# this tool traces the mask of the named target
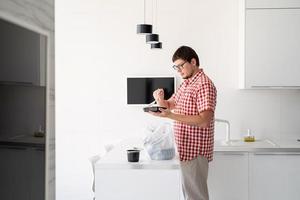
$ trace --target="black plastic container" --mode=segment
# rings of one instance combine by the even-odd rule
[[[144,112],[151,112],[149,111],[154,112],[161,112],[160,109],[166,109],[166,107],[156,106],[153,106],[149,107],[145,107],[143,108]]]
[[[128,162],[138,162],[139,160],[140,150],[133,149],[129,149],[128,151],[127,149],[127,156]]]

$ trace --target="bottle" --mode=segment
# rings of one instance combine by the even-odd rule
[[[244,137],[244,142],[254,142],[255,140],[255,138],[252,134],[251,136],[251,131],[249,128],[247,131],[247,136]]]
[[[42,126],[40,124],[39,129],[39,130],[34,132],[34,137],[44,137],[45,135],[45,131],[42,130]]]

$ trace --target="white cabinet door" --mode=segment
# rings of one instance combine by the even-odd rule
[[[248,153],[234,152],[214,153],[214,160],[210,163],[209,170],[208,183],[210,198],[212,200],[248,200]]]
[[[95,182],[96,186],[96,199],[102,200],[170,200],[180,200],[180,174],[179,170],[173,169],[168,170],[152,169],[154,170],[148,169],[96,169],[96,178]]]
[[[300,50],[300,8],[295,8],[291,9],[246,9],[245,52],[245,62],[246,88],[265,87],[273,86],[276,87],[300,87],[300,81],[299,77],[300,73],[300,58],[299,54]]]
[[[299,200],[300,194],[300,154],[294,153],[259,153],[261,154],[255,153],[257,154],[249,154],[249,190],[250,200],[281,200],[285,199],[290,200]]]

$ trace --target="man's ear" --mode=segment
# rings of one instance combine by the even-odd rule
[[[190,63],[194,66],[197,66],[197,63],[195,58],[192,58]]]

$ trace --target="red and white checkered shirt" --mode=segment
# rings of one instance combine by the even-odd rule
[[[216,105],[216,98],[217,92],[215,87],[211,80],[205,75],[201,68],[200,71],[192,77],[186,80],[181,84],[179,88],[173,96],[175,103],[175,107],[174,112],[178,114],[187,115],[198,115],[202,112],[206,110],[210,110],[214,112]],[[174,123],[174,127],[175,139],[179,155],[180,161],[188,161],[194,159],[198,156],[201,155],[205,157],[210,161],[212,161],[213,154],[214,136],[214,118],[210,123],[209,127],[205,128],[201,128],[197,126],[187,124],[182,122],[176,121]]]

